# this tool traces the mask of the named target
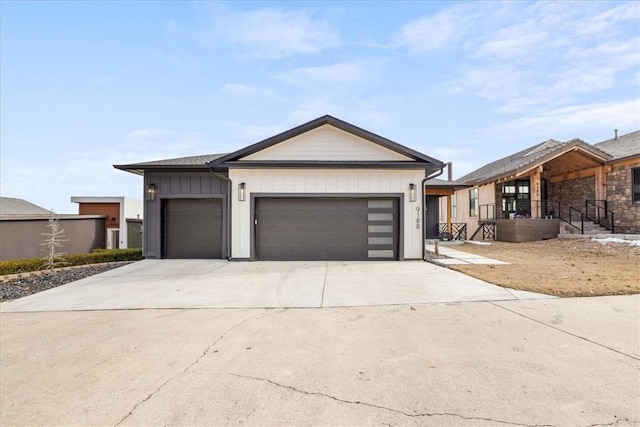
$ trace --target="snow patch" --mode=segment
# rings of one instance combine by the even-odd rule
[[[611,243],[628,244],[632,246],[640,246],[640,240],[627,240],[618,238],[608,237],[609,238],[604,238],[592,239],[595,241],[602,244]]]

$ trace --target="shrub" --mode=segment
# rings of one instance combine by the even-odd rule
[[[66,262],[65,266],[74,266],[103,263],[125,261],[135,261],[143,259],[142,253],[141,249],[97,249],[90,253],[86,254],[65,254],[60,257]],[[40,270],[43,264],[43,258],[31,258],[29,259],[0,261],[0,275],[23,273]]]

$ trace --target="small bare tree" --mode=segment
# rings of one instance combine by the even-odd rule
[[[64,247],[63,243],[69,239],[65,239],[64,230],[60,228],[60,224],[53,211],[51,211],[51,215],[48,222],[47,227],[50,230],[46,233],[41,233],[45,238],[42,244],[40,245],[44,247],[43,251],[46,253],[42,267],[44,269],[52,270],[56,267],[64,266],[68,263],[62,258],[63,252],[59,252],[59,248]]]

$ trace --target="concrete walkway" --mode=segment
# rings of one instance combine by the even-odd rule
[[[432,259],[431,262],[442,266],[453,265],[475,264],[484,265],[490,265],[509,264],[506,262],[478,255],[456,250],[449,245],[440,243],[438,246],[439,254],[448,258],[440,258]],[[424,248],[432,254],[435,254],[435,245],[431,243],[427,243]]]
[[[491,301],[546,298],[550,296],[502,288],[445,268],[421,261],[393,262],[230,262],[219,260],[145,260],[63,286],[0,304],[0,312],[93,310],[160,308],[223,308],[336,307],[465,302],[470,301]]]

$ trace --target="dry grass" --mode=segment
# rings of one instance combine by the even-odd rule
[[[640,293],[640,246],[634,246],[624,243],[601,243],[590,240],[572,240],[555,239],[545,241],[521,243],[493,242],[486,246],[466,243],[452,248],[508,262],[510,265],[455,265],[453,269],[488,282],[507,287],[565,297],[633,294]]]

